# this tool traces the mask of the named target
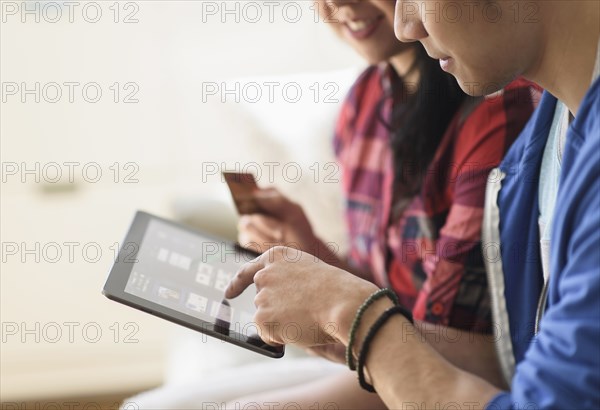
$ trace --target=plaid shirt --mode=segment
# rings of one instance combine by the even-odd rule
[[[491,98],[471,99],[457,112],[444,135],[426,174],[420,194],[412,198],[398,216],[393,216],[394,170],[389,131],[379,118],[390,118],[392,100],[380,102],[389,87],[391,72],[386,65],[369,67],[355,83],[343,105],[336,127],[334,147],[342,172],[342,183],[347,202],[346,217],[350,238],[349,263],[357,268],[371,272],[380,287],[391,286],[398,295],[402,304],[413,309],[414,318],[448,326],[489,332],[491,323],[490,304],[480,239],[486,181],[490,170],[496,167],[531,115],[540,91],[524,80],[517,80]]]

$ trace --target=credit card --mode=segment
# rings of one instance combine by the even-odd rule
[[[259,213],[260,209],[254,197],[254,193],[259,189],[253,174],[247,173],[223,172],[223,176],[228,185],[238,213],[242,215],[247,214]]]

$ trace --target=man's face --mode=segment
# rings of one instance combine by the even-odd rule
[[[429,0],[410,1],[398,0],[396,4],[395,21],[395,34],[402,41],[420,41],[432,58],[439,59],[442,68],[456,77],[462,89],[467,93],[473,95],[489,94],[502,88],[516,77],[532,69],[540,51],[540,24],[536,1],[509,1],[481,0],[477,1]]]

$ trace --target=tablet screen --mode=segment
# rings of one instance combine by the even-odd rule
[[[251,260],[254,256],[242,252],[230,243],[202,236],[179,228],[156,219],[150,219],[138,251],[129,277],[125,286],[125,292],[212,324],[216,330],[229,334],[233,332],[249,337],[257,334],[257,330],[252,321],[255,308],[253,301],[256,291],[254,286],[249,287],[241,296],[226,301],[224,295],[225,289],[236,272],[243,264]]]

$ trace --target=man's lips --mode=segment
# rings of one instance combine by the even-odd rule
[[[442,54],[434,53],[430,53],[430,52],[426,50],[428,55],[433,59],[441,60],[445,60],[450,58],[451,57]]]
[[[452,61],[453,61],[451,57],[445,57],[439,59],[440,66],[442,70],[447,72],[450,70]]]
[[[443,55],[443,54],[436,53],[432,53],[428,50],[426,49],[427,54],[431,57],[431,58],[439,60],[440,66],[444,71],[448,71],[453,60],[451,57]]]

